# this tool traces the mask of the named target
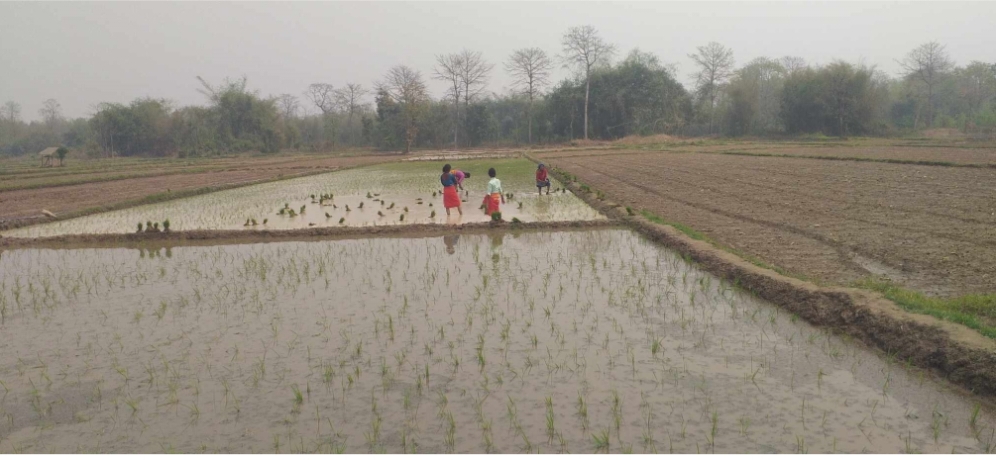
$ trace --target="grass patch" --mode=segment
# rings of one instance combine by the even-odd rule
[[[652,222],[659,224],[672,226],[688,236],[694,239],[708,242],[715,245],[716,243],[701,233],[685,225],[680,223],[667,221],[659,216],[644,210],[639,213]]]
[[[868,279],[857,283],[858,287],[869,289],[882,293],[886,298],[894,302],[907,311],[929,315],[939,319],[963,325],[979,332],[989,338],[996,339],[996,294],[973,294],[950,298],[943,298],[931,297],[919,292],[906,289],[890,282]]]

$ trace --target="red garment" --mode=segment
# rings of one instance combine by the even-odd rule
[[[461,201],[459,195],[457,191],[456,186],[451,185],[451,186],[444,187],[443,194],[444,207],[447,209],[458,207],[461,205]]]
[[[501,194],[499,193],[493,193],[489,195],[486,195],[484,199],[484,203],[486,206],[486,215],[490,215],[496,212],[500,212]]]
[[[536,173],[536,181],[538,182],[542,182],[546,181],[548,176],[547,172],[545,168],[541,169],[538,169]]]

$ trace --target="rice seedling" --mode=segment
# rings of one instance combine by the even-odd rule
[[[975,403],[970,414],[969,425],[973,431],[977,436],[978,430],[978,420],[981,408],[981,404]]]
[[[303,404],[303,395],[299,388],[297,384],[293,384],[291,388],[294,395],[294,401],[295,405],[299,405]]]
[[[583,395],[579,391],[578,398],[578,416],[580,417],[582,424],[582,431],[587,431],[588,427],[588,410],[586,402]]]
[[[448,452],[452,453],[455,447],[455,442],[456,424],[452,412],[448,411],[446,415],[446,422],[447,422],[445,435],[444,442]]]
[[[710,418],[711,425],[710,432],[708,438],[709,444],[715,452],[715,442],[718,431],[718,411],[712,411]]]
[[[740,434],[745,437],[749,435],[748,434],[751,422],[751,419],[745,415],[738,420],[740,425]]]
[[[555,416],[553,408],[552,397],[548,396],[545,400],[546,408],[546,422],[548,441],[552,442],[555,435],[556,430],[555,423]]]
[[[608,452],[610,445],[610,435],[609,430],[606,429],[592,435],[596,452]]]

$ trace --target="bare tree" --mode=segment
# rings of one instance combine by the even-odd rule
[[[463,90],[463,96],[465,103],[465,107],[469,107],[474,98],[485,92],[488,81],[488,75],[494,66],[483,59],[481,52],[473,52],[468,50],[464,50],[459,54],[461,63],[460,79]]]
[[[289,120],[296,117],[299,107],[299,100],[297,97],[290,94],[282,94],[276,98],[276,99],[282,115],[285,120]]]
[[[45,122],[50,128],[54,126],[56,122],[62,118],[61,109],[61,104],[54,99],[49,99],[44,101],[41,109],[39,109],[39,114]]]
[[[0,118],[4,119],[12,123],[18,121],[20,116],[21,110],[21,105],[14,101],[7,101],[0,110]]]
[[[336,90],[336,95],[338,100],[338,104],[346,110],[348,115],[348,122],[351,123],[354,113],[363,106],[362,98],[370,92],[361,86],[363,85],[352,83],[347,83],[345,87]]]
[[[806,64],[804,59],[800,57],[792,56],[785,56],[778,60],[778,62],[785,70],[786,74],[790,75],[806,67]]]
[[[506,70],[513,76],[513,87],[517,88],[520,92],[528,97],[527,113],[528,127],[528,143],[532,144],[531,132],[532,124],[532,106],[534,100],[548,83],[553,63],[542,49],[536,48],[522,48],[514,51],[505,65]]]
[[[323,117],[323,121],[331,139],[332,149],[335,150],[335,141],[336,133],[334,119],[334,115],[338,108],[338,104],[339,100],[335,89],[332,84],[322,83],[315,83],[310,85],[305,92],[305,96],[322,112]]]
[[[330,114],[336,111],[338,101],[336,91],[333,85],[325,83],[314,83],[309,85],[304,94],[323,114]]]
[[[590,88],[590,78],[592,70],[600,65],[607,65],[615,50],[614,46],[603,41],[593,26],[585,25],[570,28],[565,34],[562,39],[564,67],[573,69],[577,72],[583,74],[585,79],[584,130],[584,139],[588,140],[588,112]]]
[[[699,66],[700,70],[692,75],[696,81],[696,90],[701,101],[707,101],[710,114],[709,125],[709,132],[712,133],[714,122],[715,102],[719,86],[732,75],[735,63],[732,50],[716,42],[711,42],[706,45],[697,47],[698,52],[688,56]]]
[[[216,86],[209,84],[206,80],[197,75],[197,79],[201,84],[203,88],[199,88],[198,91],[209,99],[213,103],[218,104],[223,94],[230,92],[258,95],[258,91],[247,91],[247,77],[244,76],[236,80],[226,78],[220,86]]]
[[[385,76],[383,81],[377,84],[378,91],[384,92],[400,105],[406,136],[405,154],[409,153],[418,133],[417,123],[429,98],[426,86],[421,73],[406,66],[402,65],[391,68]]]
[[[436,56],[437,65],[434,69],[433,79],[446,81],[448,86],[447,91],[448,97],[452,98],[454,106],[454,124],[453,128],[454,132],[454,148],[458,148],[459,116],[459,104],[463,91],[461,83],[461,79],[463,68],[463,60],[461,54],[453,54]]]
[[[903,70],[905,78],[909,81],[922,86],[926,105],[926,123],[927,127],[933,126],[934,94],[939,84],[947,75],[953,64],[946,52],[944,46],[935,41],[931,41],[911,50],[904,59],[897,61]],[[919,120],[919,105],[914,121],[914,130],[916,130]]]
[[[335,90],[336,104],[347,113],[347,118],[345,134],[350,141],[355,140],[353,124],[354,113],[363,106],[362,99],[369,92],[362,85],[348,82],[345,86]]]

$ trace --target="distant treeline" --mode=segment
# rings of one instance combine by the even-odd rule
[[[689,55],[696,64],[693,89],[679,84],[675,69],[650,53],[634,50],[622,56],[590,26],[571,28],[564,36],[561,54],[553,58],[537,47],[515,50],[500,69],[513,77],[515,89],[504,95],[486,91],[494,66],[479,53],[468,51],[438,56],[430,76],[405,66],[394,67],[370,89],[356,83],[338,87],[325,83],[313,83],[300,95],[261,96],[248,88],[245,78],[212,85],[198,78],[208,105],[179,107],[161,99],[138,99],[129,104],[101,104],[90,118],[65,119],[56,100],[46,100],[37,122],[24,123],[17,102],[6,102],[0,114],[0,154],[22,155],[60,144],[94,155],[196,156],[248,151],[272,153],[285,149],[328,151],[352,146],[394,150],[559,143],[576,139],[616,139],[631,135],[667,134],[689,136],[772,136],[806,134],[834,136],[888,136],[912,133],[929,128],[956,128],[967,133],[989,135],[996,131],[996,64],[975,61],[963,66],[954,65],[942,45],[932,41],[915,48],[899,60],[903,73],[892,77],[873,67],[838,61],[816,67],[794,57],[757,58],[737,68],[732,49],[711,42]],[[439,99],[428,94],[425,78],[441,79],[449,89]],[[571,68],[573,76],[558,82],[548,81],[554,66]],[[300,115],[305,105],[316,108],[317,115]]]

